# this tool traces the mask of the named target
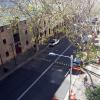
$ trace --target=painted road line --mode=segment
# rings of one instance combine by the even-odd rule
[[[51,62],[51,60],[44,58],[34,58],[37,60],[41,60],[49,62]]]
[[[64,77],[67,77],[70,71],[70,69],[65,75]]]
[[[51,60],[44,58],[34,58],[37,60],[41,60],[49,62],[51,62]],[[64,63],[59,61],[58,63],[58,61],[54,63],[57,64],[64,65],[64,66],[68,64],[66,63]]]
[[[55,64],[63,65],[64,66],[68,66],[68,64],[67,63],[59,62],[55,62]]]
[[[21,100],[26,93],[36,84],[47,71],[54,65],[57,60],[59,60],[60,56],[58,56],[55,60],[55,61],[50,64],[46,70],[45,68],[45,70],[33,83],[20,95],[17,99],[17,100]],[[72,45],[72,44],[68,46],[61,54],[62,56]]]

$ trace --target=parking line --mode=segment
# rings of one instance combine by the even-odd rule
[[[60,56],[59,56],[53,61],[55,62],[53,62],[49,65],[47,69],[45,69],[45,70],[33,83],[20,95],[17,99],[17,100],[21,100],[26,93],[36,84],[47,71],[54,65],[57,60],[59,60]],[[64,54],[72,45],[72,44],[68,46],[61,54]]]

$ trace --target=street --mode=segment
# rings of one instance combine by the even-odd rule
[[[5,79],[1,81],[0,82],[0,100],[51,100],[51,99],[58,88],[61,84],[65,77],[63,76],[67,73],[68,69],[66,65],[65,67],[65,64],[70,65],[70,59],[56,56],[52,56],[48,55],[50,51],[51,52],[54,52],[58,54],[61,54],[69,56],[72,54],[75,48],[66,38],[63,38],[60,42],[59,44],[54,47],[50,47],[46,48],[46,50],[42,52],[42,53],[38,55],[33,59],[25,65],[23,66],[19,69],[10,75]]]

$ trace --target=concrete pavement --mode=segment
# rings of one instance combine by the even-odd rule
[[[93,65],[93,64],[90,64],[90,65],[86,66],[87,69],[90,69],[95,72],[94,73],[97,72],[97,74],[95,75],[91,73],[89,73],[90,72],[84,71],[84,74],[79,74],[79,75],[72,75],[72,85],[71,85],[71,88],[73,91],[74,94],[74,93],[77,100],[87,100],[86,95],[85,95],[85,91],[87,87],[89,87],[92,88],[92,86],[100,85],[100,76],[97,76],[97,74],[99,75],[98,73],[100,73],[99,65]],[[62,82],[61,86],[58,89],[54,95],[54,96],[57,100],[69,100],[69,84],[70,84],[70,75],[67,76],[64,81]],[[88,80],[86,85],[84,85],[84,76],[87,76]],[[94,70],[94,67],[95,67],[95,70]],[[96,69],[97,67],[98,69]],[[92,68],[93,67],[93,68]],[[98,69],[99,69],[99,70]],[[97,71],[96,71],[97,70]]]
[[[60,87],[58,89],[54,95],[55,98],[59,100],[69,100],[69,92],[70,80],[70,75],[68,75],[62,83]],[[73,75],[71,76],[72,78],[72,84],[75,83],[75,82],[77,78],[77,76]],[[73,87],[72,86],[72,88],[73,88]]]

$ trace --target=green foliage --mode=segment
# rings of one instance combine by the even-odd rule
[[[91,88],[86,89],[85,95],[86,93],[87,100],[100,100],[100,86],[98,86],[98,87],[94,89],[89,89]]]
[[[49,3],[48,3],[44,0],[42,2],[42,12],[46,13],[47,14],[52,14],[52,5],[51,7]]]

